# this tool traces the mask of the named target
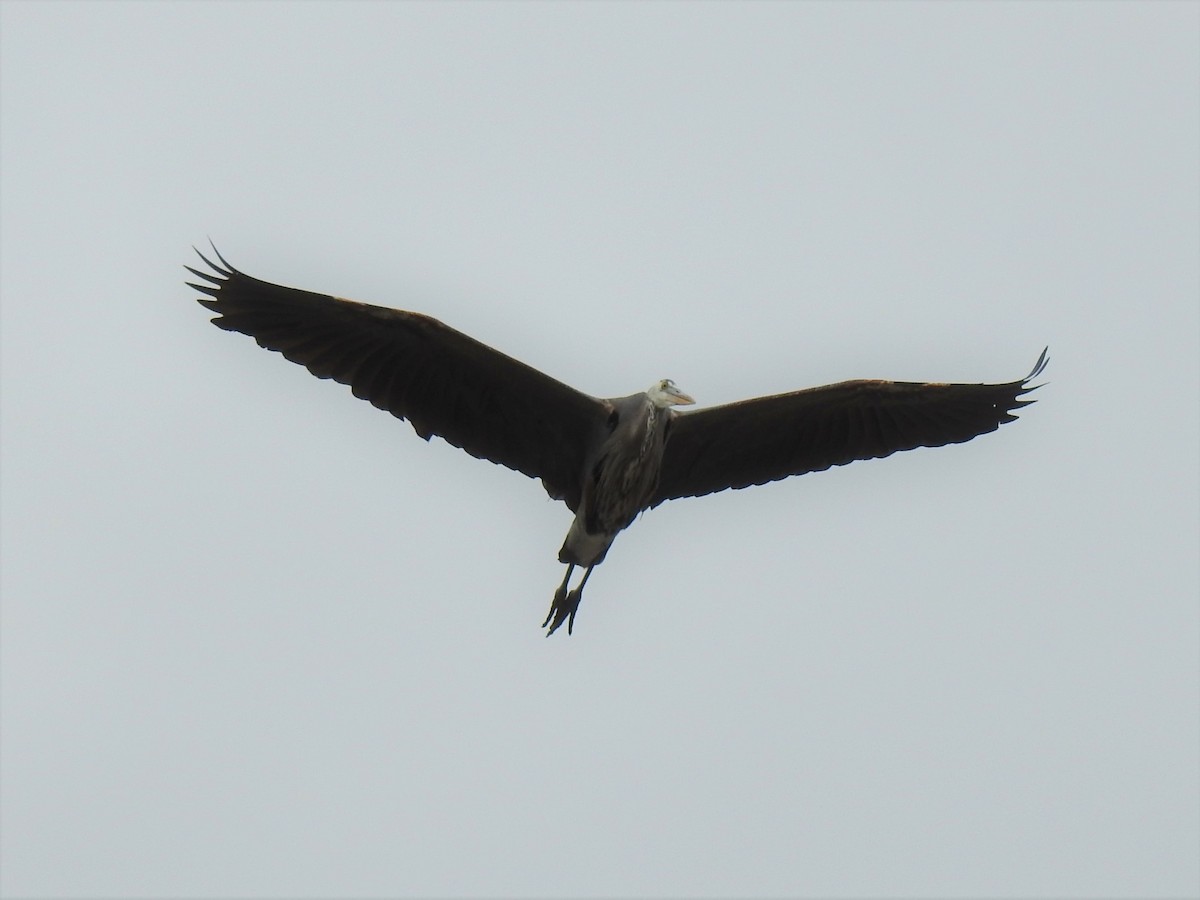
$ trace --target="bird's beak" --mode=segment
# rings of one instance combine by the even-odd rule
[[[691,405],[695,403],[694,399],[690,396],[680,391],[676,390],[669,395],[676,405]]]

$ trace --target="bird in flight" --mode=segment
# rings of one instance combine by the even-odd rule
[[[642,512],[669,500],[743,488],[915,448],[965,442],[1015,419],[1014,410],[1034,401],[1022,398],[1048,363],[1045,349],[1026,378],[1001,384],[908,383],[879,380],[856,380],[683,412],[674,409],[695,402],[669,379],[656,380],[646,391],[611,399],[593,398],[428,316],[278,285],[248,276],[228,263],[214,247],[215,263],[196,250],[209,270],[184,267],[201,281],[187,284],[205,295],[197,301],[217,315],[211,322],[221,329],[243,333],[321,378],[347,384],[355,396],[408,421],[424,440],[436,435],[471,454],[539,479],[551,498],[563,501],[575,516],[557,558],[568,567],[543,624],[549,636],[565,623],[570,634],[586,582],[617,536]],[[584,569],[578,585],[568,589],[575,567]]]

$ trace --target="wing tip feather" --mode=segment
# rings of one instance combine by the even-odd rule
[[[1047,366],[1049,361],[1048,352],[1048,345],[1043,349],[1030,373],[1022,379],[1021,384],[1024,385],[1043,373]],[[1027,388],[1031,390],[1035,388]]]

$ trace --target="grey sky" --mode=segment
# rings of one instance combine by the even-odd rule
[[[1195,4],[63,4],[0,5],[3,551],[0,651],[0,888],[6,896],[535,895],[1196,895],[1200,890],[1200,174],[1200,8]],[[268,280],[424,311],[593,395],[624,395],[668,376],[705,404],[858,377],[979,381],[1015,380],[1051,345],[1047,384],[1019,422],[975,441],[659,508],[624,533],[591,581],[572,637],[538,629],[562,570],[554,559],[571,515],[523,476],[467,457],[207,321],[180,268],[209,235],[234,265]]]

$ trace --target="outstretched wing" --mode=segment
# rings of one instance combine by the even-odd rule
[[[261,347],[279,352],[320,378],[330,378],[350,386],[354,395],[409,422],[423,439],[436,435],[474,455],[542,480],[547,492],[575,510],[580,502],[580,477],[589,441],[604,426],[608,411],[603,402],[582,393],[427,316],[280,286],[250,277],[227,263],[214,248],[220,266],[198,253],[212,271],[185,267],[203,282],[188,284],[208,296],[198,302],[219,315],[211,321],[220,328],[253,336]]]
[[[942,384],[859,380],[738,402],[679,415],[673,422],[665,451],[659,486],[652,503],[755,485],[865,459],[885,457],[897,451],[965,442],[1017,418],[1012,411],[1033,401],[1019,398],[1032,389],[1028,383],[1045,369],[1048,353],[1044,349],[1031,373],[1022,380],[1003,384]]]

